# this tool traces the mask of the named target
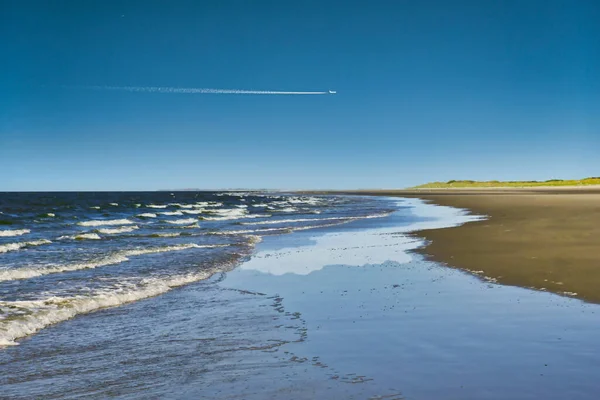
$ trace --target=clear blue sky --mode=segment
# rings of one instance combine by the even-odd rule
[[[600,176],[600,2],[596,0],[486,1],[254,1],[0,1],[0,190],[135,190],[196,187],[343,188],[403,187],[435,180],[464,179],[540,179]],[[142,93],[82,89],[89,85],[190,87],[269,90],[337,90],[339,94],[322,96],[278,96]]]

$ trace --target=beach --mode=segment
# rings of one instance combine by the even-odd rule
[[[597,343],[599,306],[565,296],[500,284],[429,259],[421,253],[427,243],[418,232],[450,231],[458,227],[485,223],[484,216],[465,210],[408,198],[342,196],[335,198],[289,198],[279,209],[327,201],[312,218],[283,214],[278,222],[295,228],[284,233],[267,230],[252,252],[246,254],[234,268],[214,271],[209,278],[195,280],[159,294],[93,310],[50,325],[0,350],[0,399],[63,398],[284,399],[365,399],[424,400],[435,399],[468,400],[596,398],[600,355]],[[152,259],[172,270],[176,260],[192,269],[202,253],[191,253],[185,259],[168,259],[160,254],[130,266],[137,271]],[[95,268],[102,282],[109,273],[122,273],[126,263]],[[241,223],[255,225],[254,236],[262,226],[277,225],[273,216],[262,225],[244,213]],[[332,226],[327,216],[344,209],[343,222]],[[314,216],[319,216],[324,223],[315,228]],[[260,205],[266,200],[253,198]],[[239,224],[231,228],[241,231]]]
[[[492,189],[410,190],[371,192],[372,194],[416,197],[438,204],[467,209],[476,214],[490,216],[485,220],[447,229],[419,231],[415,234],[429,241],[428,246],[420,250],[426,257],[450,266],[472,271],[503,284],[534,288],[571,296],[595,303],[600,302],[600,293],[597,289],[600,282],[600,189],[596,187],[561,187],[555,188]]]

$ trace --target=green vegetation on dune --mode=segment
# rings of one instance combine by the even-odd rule
[[[600,177],[590,177],[585,179],[575,180],[568,180],[552,179],[544,181],[499,181],[495,180],[491,181],[455,180],[451,180],[447,182],[434,182],[421,185],[414,187],[416,189],[441,188],[483,188],[496,187],[500,188],[505,187],[536,187],[559,186],[573,186],[596,185],[600,185]]]

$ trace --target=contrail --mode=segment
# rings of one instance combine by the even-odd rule
[[[258,95],[319,95],[334,94],[334,91],[277,91],[228,89],[194,88],[160,87],[147,87],[125,86],[85,86],[80,88],[99,90],[124,91],[133,92],[156,93],[194,94],[235,94]]]

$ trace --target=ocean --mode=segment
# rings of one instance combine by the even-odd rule
[[[233,192],[229,193],[207,192],[137,192],[133,193],[2,193],[0,199],[0,346],[15,345],[18,340],[53,324],[106,307],[112,307],[162,294],[174,288],[205,279],[216,273],[229,271],[252,252],[255,244],[264,236],[338,225],[361,219],[383,217],[394,209],[380,201],[364,198],[323,197]]]

